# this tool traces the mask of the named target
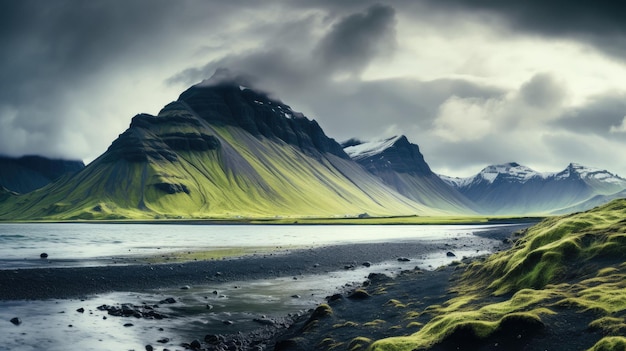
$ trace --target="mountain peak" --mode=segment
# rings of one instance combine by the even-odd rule
[[[310,120],[301,113],[295,111],[288,105],[258,89],[248,87],[253,85],[253,79],[247,76],[233,73],[225,69],[219,69],[211,78],[193,86],[181,94],[178,100],[202,119],[212,124],[240,127],[254,136],[281,140],[288,144],[296,146],[306,152],[313,152],[330,153],[345,159],[349,158],[338,143],[333,139],[327,137],[316,121]]]
[[[488,166],[481,171],[478,176],[491,183],[493,183],[497,178],[502,179],[506,179],[510,181],[525,182],[534,177],[544,177],[541,173],[535,171],[528,167],[521,165],[515,161],[507,163]]]
[[[354,160],[358,162],[369,170],[375,172],[379,172],[389,168],[400,173],[407,173],[419,175],[430,175],[432,172],[426,163],[417,145],[410,143],[404,134],[377,141],[359,143],[357,144],[355,139],[350,140],[350,143],[343,145],[351,145],[344,148],[344,151]]]
[[[601,181],[626,187],[626,179],[622,178],[617,175],[605,170],[597,168],[585,166],[577,163],[570,163],[564,170],[555,174],[554,177],[558,179],[571,178],[579,178],[588,181]]]

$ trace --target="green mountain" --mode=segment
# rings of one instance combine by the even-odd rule
[[[340,217],[366,214],[374,216],[407,215],[439,215],[452,213],[455,209],[433,209],[424,204],[401,195],[351,159],[337,142],[327,137],[317,123],[292,110],[289,106],[262,93],[216,75],[212,78],[188,89],[155,116],[141,114],[134,117],[129,128],[114,141],[106,152],[81,171],[38,190],[21,196],[6,195],[0,205],[0,219],[114,219],[275,217]]]

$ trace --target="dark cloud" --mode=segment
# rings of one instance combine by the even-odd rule
[[[524,102],[532,107],[545,109],[560,105],[566,95],[564,87],[549,74],[544,73],[533,76],[530,81],[524,83],[520,89],[520,95]]]
[[[613,138],[616,140],[626,142],[622,135],[611,132],[611,128],[619,127],[622,123],[626,115],[626,94],[620,94],[614,93],[604,95],[596,96],[583,105],[575,108],[567,109],[558,120],[554,121],[552,125],[572,132],[585,134],[592,133],[605,138]]]
[[[113,2],[104,0],[78,1],[69,0],[47,1],[24,0],[20,1],[3,1],[0,13],[0,68],[0,153],[12,154],[37,153],[49,156],[84,157],[91,151],[88,142],[77,134],[90,133],[79,128],[99,124],[102,132],[116,123],[104,121],[106,114],[113,110],[94,111],[102,102],[103,88],[112,76],[131,75],[146,63],[150,64],[175,51],[182,31],[193,33],[209,21],[215,25],[227,20],[233,6],[215,2],[187,1],[183,3],[163,0],[146,1],[136,0]],[[176,28],[183,22],[185,28]]]
[[[391,55],[396,48],[395,11],[392,7],[378,4],[372,6],[364,13],[352,14],[341,19],[333,25],[331,29],[319,42],[314,52],[320,60],[322,67],[335,72],[346,73],[360,73],[374,59],[380,56]]]
[[[534,0],[521,1],[475,0],[423,0],[433,9],[437,9],[463,16],[471,13],[495,15],[505,20],[513,30],[547,36],[568,38],[583,41],[595,46],[609,54],[617,56],[622,60],[626,51],[626,22],[622,16],[626,11],[626,2],[605,0],[599,1]]]

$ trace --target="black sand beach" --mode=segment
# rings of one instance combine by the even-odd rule
[[[167,287],[196,286],[233,281],[250,281],[278,277],[318,274],[322,277],[325,273],[358,267],[367,262],[372,264],[397,260],[404,257],[417,258],[431,254],[447,257],[458,250],[488,251],[492,252],[508,247],[507,239],[514,230],[529,226],[525,224],[483,232],[476,236],[461,236],[448,241],[438,241],[354,244],[281,251],[271,254],[261,254],[229,259],[165,264],[142,264],[114,265],[98,267],[44,268],[0,270],[0,300],[37,300],[57,298],[82,298],[94,294],[115,291],[142,291]],[[221,337],[216,340],[209,337],[194,348],[212,350],[230,346],[236,349],[272,349],[278,341],[278,349],[316,349],[314,335],[310,334],[310,342],[303,339],[295,343],[288,341],[301,332],[295,327],[287,331],[286,325],[301,323],[309,316],[292,316],[281,321],[246,333]],[[428,271],[431,267],[411,268],[410,280],[408,271],[400,275],[395,285],[401,286],[399,294],[413,294],[427,305],[444,299],[455,268],[451,267],[435,271]],[[376,316],[384,311],[379,306],[367,303],[362,305],[350,316],[350,320],[368,319],[377,320]],[[389,278],[377,274],[369,284],[377,284]],[[344,290],[339,300],[345,300],[349,290]],[[191,348],[191,341],[181,346]],[[377,337],[384,337],[388,333],[379,333]],[[198,335],[198,340],[203,340],[204,335]],[[392,299],[394,295],[387,295],[387,300]],[[392,320],[392,316],[386,316],[386,320]],[[459,260],[463,257],[453,257]]]

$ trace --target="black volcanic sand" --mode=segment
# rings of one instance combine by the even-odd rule
[[[165,264],[117,265],[92,267],[52,268],[37,268],[0,270],[0,300],[26,300],[82,297],[93,294],[115,291],[135,291],[187,285],[199,285],[232,281],[243,281],[309,274],[323,274],[327,272],[342,270],[351,265],[359,266],[364,262],[376,263],[395,260],[400,257],[420,257],[433,253],[441,253],[442,257],[449,251],[473,249],[492,251],[500,249],[505,238],[513,231],[529,225],[520,225],[486,231],[476,236],[460,236],[448,241],[418,241],[391,243],[369,243],[341,245],[282,251],[271,254],[244,256],[240,258]]]
[[[350,244],[289,251],[273,254],[247,256],[233,259],[167,264],[151,264],[95,267],[22,269],[0,270],[0,300],[18,300],[86,297],[92,294],[114,291],[138,291],[187,285],[199,286],[230,281],[247,281],[305,274],[318,274],[347,269],[351,266],[359,266],[364,262],[376,263],[395,260],[401,257],[419,258],[429,254],[441,254],[443,258],[448,253],[457,250],[480,250],[495,251],[509,247],[508,239],[514,231],[530,225],[526,224],[486,231],[474,236],[461,236],[446,240],[413,242]],[[335,341],[347,343],[340,349],[348,349],[348,343],[355,337],[366,336],[374,340],[394,334],[394,326],[403,323],[400,309],[383,307],[390,299],[405,300],[410,296],[414,303],[424,307],[448,300],[449,281],[454,278],[454,266],[432,271],[418,269],[407,271],[392,279],[380,274],[372,275],[370,281],[366,281],[368,292],[383,288],[387,292],[364,299],[348,299],[349,291],[343,291],[342,295],[330,303],[334,311],[332,319],[321,320],[314,329],[302,332],[310,316],[306,315],[294,320],[289,317],[272,327],[265,327],[258,330],[207,340],[194,345],[197,350],[213,350],[230,345],[231,349],[241,350],[252,349],[273,349],[276,343],[277,349],[292,350],[307,350],[320,349],[320,344],[331,332]],[[337,323],[353,322],[362,327],[336,328]],[[285,329],[286,324],[293,324],[290,329]],[[198,335],[198,340],[203,340],[204,335]],[[186,347],[191,348],[191,341]]]

